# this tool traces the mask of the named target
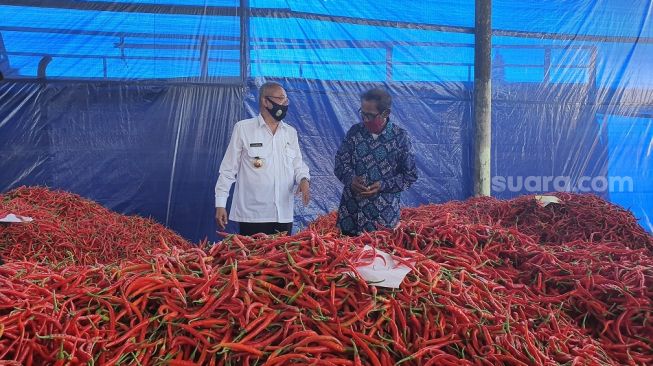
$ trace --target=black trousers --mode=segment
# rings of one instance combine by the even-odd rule
[[[239,222],[239,234],[246,236],[250,236],[258,233],[262,233],[270,235],[279,233],[284,232],[291,234],[293,223],[251,223]]]

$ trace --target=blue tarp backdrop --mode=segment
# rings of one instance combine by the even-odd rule
[[[284,84],[292,103],[286,121],[298,129],[303,153],[312,173],[313,200],[308,207],[296,203],[296,228],[336,208],[342,186],[333,175],[333,157],[347,129],[358,121],[359,94],[369,87],[384,86],[394,96],[393,120],[407,129],[413,138],[420,180],[401,197],[406,206],[465,199],[472,195],[473,148],[474,0],[409,1],[277,0],[0,1],[0,69],[6,79],[0,83],[0,193],[22,185],[42,185],[72,191],[122,213],[151,216],[192,240],[215,239],[213,188],[234,123],[257,113],[257,87],[268,80]],[[568,190],[595,193],[632,210],[646,229],[653,232],[653,1],[635,0],[625,5],[620,1],[494,1],[493,10],[492,195],[505,199],[528,193]]]

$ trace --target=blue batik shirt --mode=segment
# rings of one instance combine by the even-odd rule
[[[353,126],[348,132],[336,155],[334,174],[344,185],[343,191],[338,211],[337,225],[343,233],[352,235],[377,230],[378,226],[393,228],[398,224],[400,217],[400,193],[410,187],[417,179],[417,173],[414,156],[410,139],[406,131],[393,123],[389,122],[381,133],[376,139],[360,122]],[[355,194],[350,187],[354,176],[362,176],[365,184],[370,185],[378,181],[382,182],[379,194],[369,198],[363,198]]]

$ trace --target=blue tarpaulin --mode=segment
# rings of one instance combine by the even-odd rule
[[[45,185],[78,193],[119,212],[151,216],[190,239],[215,238],[213,187],[234,123],[257,114],[257,89],[264,81],[280,81],[286,88],[292,104],[286,121],[298,129],[302,150],[312,173],[312,202],[306,208],[296,201],[296,228],[336,208],[342,187],[333,174],[333,157],[345,133],[357,120],[360,92],[375,86],[387,87],[394,99],[393,120],[410,132],[416,152],[420,180],[401,197],[405,206],[470,198],[473,168],[474,0],[409,1],[281,0],[136,0],[112,1],[0,1],[0,70],[5,78],[0,84],[0,192],[22,185]],[[653,1],[634,0],[626,6],[620,1],[494,1],[493,8],[492,194],[505,199],[523,194],[559,190],[596,193],[631,210],[647,230],[653,229]]]

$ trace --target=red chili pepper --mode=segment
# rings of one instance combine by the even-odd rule
[[[118,255],[103,247],[101,235],[121,229],[119,216],[108,227],[83,227],[76,233],[93,236],[83,251],[72,243],[61,243],[59,247],[94,264],[92,252],[104,253],[107,261],[124,259],[124,263],[101,266],[52,266],[19,261],[0,266],[0,315],[0,351],[2,358],[48,365],[60,360],[82,363],[93,355],[99,365],[114,362],[142,364],[171,355],[177,364],[225,364],[222,353],[240,364],[285,364],[295,362],[318,365],[407,364],[464,365],[578,363],[611,365],[651,363],[652,345],[643,341],[652,329],[645,319],[652,308],[653,280],[650,238],[634,230],[627,215],[598,201],[566,195],[560,207],[539,208],[531,198],[508,201],[477,199],[404,210],[400,227],[350,238],[308,230],[295,236],[230,237],[213,247],[183,248],[161,232],[147,238],[139,237],[144,220],[128,220],[134,233]],[[355,271],[355,263],[372,258],[379,249],[390,253],[411,270],[399,290],[385,290],[344,274]],[[45,222],[31,238],[62,230],[62,226]],[[590,223],[574,232],[572,212],[582,222],[593,216],[603,228]],[[587,212],[595,209],[613,216],[608,220]],[[75,203],[56,206],[75,214]],[[364,244],[375,248],[372,254],[362,251]],[[639,240],[638,244],[626,243],[624,237]],[[151,242],[156,243],[155,249],[142,250]]]

